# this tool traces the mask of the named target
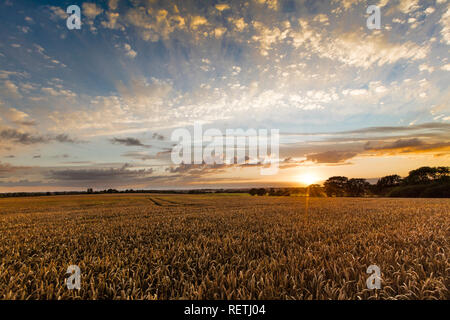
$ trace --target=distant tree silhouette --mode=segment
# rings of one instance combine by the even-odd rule
[[[325,195],[324,190],[320,185],[316,184],[309,185],[306,192],[310,195],[308,196],[315,197],[324,197]]]
[[[404,179],[404,183],[408,185],[423,184],[429,183],[438,180],[444,180],[448,181],[450,175],[450,171],[449,167],[430,167],[424,166],[426,167],[421,167],[417,169],[410,171],[408,176]]]
[[[343,196],[345,195],[346,185],[348,181],[348,178],[343,176],[334,176],[327,179],[324,183],[325,192],[329,197],[336,196]]]
[[[267,189],[261,188],[260,187],[257,191],[257,195],[259,196],[263,196],[267,193],[266,190]]]
[[[373,189],[376,194],[384,194],[392,188],[398,186],[399,186],[402,181],[402,179],[399,175],[395,174],[394,175],[390,175],[380,178],[377,182]]]
[[[359,178],[352,178],[347,181],[345,185],[345,188],[347,195],[354,197],[358,197],[366,195],[369,189],[370,185],[365,179]]]

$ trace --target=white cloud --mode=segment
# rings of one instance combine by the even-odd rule
[[[267,7],[273,10],[277,10],[278,8],[278,0],[256,0],[258,3],[267,5]]]
[[[225,10],[229,10],[230,8],[231,7],[227,4],[223,3],[224,4],[216,4],[215,7],[217,10],[221,12]]]
[[[4,83],[4,89],[6,89],[6,94],[14,98],[20,97],[20,92],[19,94],[18,88],[16,84],[9,80],[6,80]]]
[[[402,59],[413,60],[420,60],[426,57],[430,49],[428,46],[418,46],[412,42],[394,43],[389,42],[382,34],[378,35],[366,35],[358,33],[348,33],[340,36],[335,39],[329,38],[320,45],[316,49],[321,56],[340,61],[346,64],[358,67],[368,68],[375,64],[381,66],[394,63]]]
[[[402,13],[407,14],[408,14],[420,8],[419,4],[419,0],[400,0],[400,2],[398,6],[398,8]]]
[[[367,89],[351,89],[353,90],[346,89],[345,91],[344,89],[342,93],[345,95],[358,96],[365,95],[369,92],[368,91]]]
[[[237,31],[241,32],[247,27],[247,23],[245,23],[244,18],[240,17],[242,18],[230,18],[229,20],[234,26]]]
[[[440,23],[442,26],[441,34],[442,38],[442,41],[448,45],[450,45],[450,7],[448,7],[446,11],[442,16],[440,22]]]
[[[84,3],[82,4],[83,10],[83,14],[89,18],[90,19],[95,19],[96,17],[97,16],[103,12],[103,10],[94,3]]]
[[[191,29],[194,30],[198,29],[201,26],[208,24],[208,20],[205,17],[201,16],[195,16],[193,17],[192,18],[190,24]]]
[[[434,67],[430,66],[426,64],[422,64],[419,66],[419,70],[422,71],[426,71],[430,73],[432,73],[434,71]]]
[[[55,18],[63,19],[67,19],[68,15],[62,8],[54,6],[49,6],[50,11],[51,9],[52,15]]]
[[[2,111],[2,113],[7,120],[18,124],[27,123],[25,122],[31,123],[33,122],[29,115],[26,113],[15,108],[9,108],[8,110]]]
[[[128,44],[125,44],[124,47],[127,56],[133,59],[137,56],[137,52],[131,48],[132,47]]]

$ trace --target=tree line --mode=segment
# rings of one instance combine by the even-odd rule
[[[248,192],[252,195],[256,195],[260,196],[264,195],[273,196],[307,195],[315,197],[325,196],[332,197],[357,197],[374,196],[397,197],[435,197],[437,198],[450,197],[450,167],[423,167],[410,171],[407,177],[403,178],[396,174],[382,177],[374,184],[369,183],[366,179],[360,178],[348,178],[344,176],[334,176],[329,178],[324,182],[323,187],[318,185],[312,185],[306,188],[272,188],[268,189],[262,188],[253,188]]]

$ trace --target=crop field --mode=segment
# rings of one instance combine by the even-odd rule
[[[450,199],[416,199],[257,197],[239,194],[183,195],[137,194],[103,195],[56,196],[0,199],[0,299],[449,299],[450,269],[449,257],[450,221]],[[68,290],[66,283],[68,265],[78,265],[81,271],[81,289]],[[381,271],[381,289],[367,289],[368,265],[378,265]]]

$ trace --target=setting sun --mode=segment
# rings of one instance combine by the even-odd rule
[[[307,185],[307,186],[315,183],[319,181],[319,180],[318,176],[313,173],[306,173],[297,177],[297,180],[303,184]]]

